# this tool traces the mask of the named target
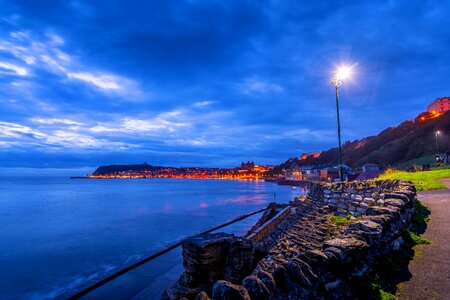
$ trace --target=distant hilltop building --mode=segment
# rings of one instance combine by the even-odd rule
[[[241,164],[240,169],[243,170],[247,170],[249,171],[254,169],[255,168],[255,164],[252,160],[252,162],[248,161],[247,163],[243,162]]]
[[[450,110],[450,97],[441,97],[443,98],[438,98],[427,107],[427,112],[435,114],[435,113],[439,113],[438,114],[446,112]]]
[[[427,107],[427,111],[420,114],[419,115],[419,116],[415,118],[415,122],[424,122],[441,116],[445,113],[449,111],[450,111],[450,97],[441,97],[443,98],[438,98],[434,101]]]
[[[257,164],[256,164],[252,161],[248,161],[247,163],[243,162],[241,164],[239,168],[239,172],[251,171],[256,172],[265,172],[269,170],[273,169],[273,166],[265,166]]]

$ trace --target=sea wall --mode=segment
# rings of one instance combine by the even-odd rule
[[[251,241],[255,243],[255,242],[259,242],[261,240],[266,236],[275,230],[275,229],[292,211],[292,207],[288,206],[280,210],[275,216],[274,216],[262,225],[259,227],[255,229],[247,235],[247,238]]]
[[[370,182],[318,184],[312,186],[309,196],[301,197],[290,203],[290,211],[284,207],[282,220],[272,217],[259,227],[270,227],[266,237],[259,236],[257,242],[253,242],[249,239],[222,233],[196,237],[183,244],[183,258],[185,271],[178,282],[165,290],[162,299],[313,299],[317,298],[332,299],[342,299],[355,298],[355,285],[371,272],[371,268],[379,257],[399,248],[402,243],[402,233],[409,227],[415,206],[417,192],[411,183],[402,181],[368,181]],[[338,227],[330,221],[333,215],[349,215],[359,216],[349,224]]]

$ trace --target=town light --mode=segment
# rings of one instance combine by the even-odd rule
[[[344,174],[342,160],[342,149],[341,144],[340,125],[339,102],[339,97],[338,90],[340,85],[342,84],[343,80],[347,79],[351,76],[352,72],[352,68],[349,66],[341,66],[336,70],[335,75],[331,83],[335,88],[336,106],[337,118],[338,128],[339,162],[339,177],[341,182],[344,181]]]
[[[438,136],[440,135],[440,131],[439,130],[435,132],[435,136],[436,144],[437,155],[439,155],[439,143]]]

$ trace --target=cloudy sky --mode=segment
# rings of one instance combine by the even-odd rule
[[[343,140],[352,140],[377,133],[383,129],[414,117],[435,98],[450,95],[450,1],[261,1],[230,0],[112,1],[58,1],[0,0],[0,167],[80,167],[114,163],[142,163],[178,166],[234,166],[244,160],[275,164],[302,153],[334,147],[337,143],[334,92],[330,82],[334,68],[342,64],[354,65],[354,77],[342,85],[341,100]]]

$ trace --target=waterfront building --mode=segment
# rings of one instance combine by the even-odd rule
[[[298,181],[303,180],[303,175],[302,170],[297,166],[295,166],[290,169],[286,170],[285,174],[286,180]]]
[[[371,163],[366,163],[366,164],[362,166],[362,172],[358,173],[356,173],[352,176],[349,177],[349,181],[358,180],[356,181],[361,181],[373,179],[379,176],[381,173],[380,167],[378,165]]]
[[[325,167],[320,170],[320,180],[323,181],[332,181],[338,178],[339,178],[339,167],[337,166],[332,166],[328,167]]]

